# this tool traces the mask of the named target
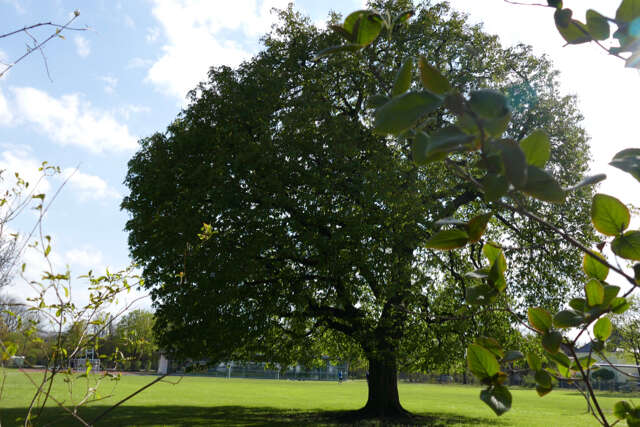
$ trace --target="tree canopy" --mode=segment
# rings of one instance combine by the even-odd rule
[[[398,77],[397,71],[409,58],[422,55],[463,92],[484,88],[507,94],[514,119],[505,134],[519,140],[540,128],[549,135],[552,147],[550,165],[556,179],[565,186],[579,181],[587,167],[588,149],[574,98],[559,95],[555,73],[547,59],[533,56],[527,46],[502,49],[497,38],[468,23],[445,3],[423,1],[407,25],[398,25],[393,38],[381,37],[359,53],[313,60],[316,53],[339,42],[337,36],[320,30],[290,8],[280,12],[280,22],[264,39],[264,50],[235,69],[217,66],[190,95],[190,104],[166,129],[140,141],[141,148],[131,160],[125,182],[131,191],[121,206],[132,215],[126,225],[132,257],[141,265],[157,311],[155,329],[161,347],[183,357],[258,358],[284,363],[311,358],[326,337],[358,346],[369,361],[370,372],[368,410],[381,414],[401,412],[396,385],[398,362],[426,369],[464,352],[464,345],[480,334],[506,337],[511,321],[506,313],[481,309],[464,301],[472,280],[458,273],[479,266],[484,242],[499,238],[510,261],[508,293],[498,297],[521,309],[531,302],[554,308],[577,289],[581,256],[562,240],[542,235],[541,226],[514,213],[487,214],[488,234],[461,252],[434,252],[427,243],[441,228],[440,218],[451,217],[466,221],[491,211],[478,189],[461,182],[439,162],[418,168],[412,156],[412,138],[381,136],[373,131],[374,94],[389,93],[399,84],[418,85],[407,65],[409,79]],[[520,202],[564,226],[585,243],[593,238],[588,224],[591,189],[584,188],[570,195],[567,204],[551,205],[527,199]],[[413,5],[407,1],[373,1],[371,7],[399,17]],[[431,112],[426,126],[430,132],[445,128],[454,118],[442,112]],[[471,161],[462,153],[456,161]]]

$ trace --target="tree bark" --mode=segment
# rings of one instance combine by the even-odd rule
[[[364,408],[359,411],[364,415],[370,417],[391,418],[406,417],[411,414],[404,409],[400,403],[397,384],[397,364],[396,355],[386,354],[384,358],[378,357],[369,357],[369,364],[368,391],[368,400]]]

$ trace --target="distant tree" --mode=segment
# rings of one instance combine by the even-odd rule
[[[640,300],[636,297],[632,299],[631,308],[621,315],[614,318],[614,330],[612,334],[612,343],[615,347],[623,349],[632,356],[639,376],[640,376]]]
[[[422,54],[446,72],[453,85],[466,91],[486,86],[506,92],[513,105],[513,123],[506,135],[519,139],[540,127],[549,134],[554,149],[550,167],[564,186],[580,180],[587,168],[588,149],[574,98],[559,96],[555,72],[547,59],[534,57],[527,46],[503,49],[497,40],[442,3],[422,2],[405,30],[398,26],[395,38],[381,37],[360,54],[313,62],[314,53],[339,42],[337,36],[323,33],[291,10],[282,11],[280,24],[264,38],[265,50],[236,69],[217,67],[191,94],[191,103],[166,131],[142,140],[139,152],[131,159],[125,183],[131,191],[121,206],[132,215],[126,226],[132,256],[143,268],[146,287],[152,291],[157,317],[155,330],[161,347],[181,357],[252,358],[288,362],[309,357],[330,330],[332,339],[346,341],[345,350],[358,346],[368,361],[370,380],[366,415],[395,415],[404,413],[397,391],[397,370],[400,365],[424,369],[464,358],[465,346],[479,335],[497,336],[509,345],[511,313],[480,309],[465,302],[465,295],[474,282],[458,273],[480,268],[483,244],[491,238],[510,243],[503,248],[510,260],[508,299],[515,311],[531,303],[555,308],[577,288],[581,257],[560,238],[546,236],[541,225],[507,211],[493,218],[486,238],[459,252],[435,252],[425,244],[442,226],[435,220],[452,216],[467,221],[489,210],[476,187],[462,183],[442,163],[420,168],[413,163],[410,140],[378,136],[372,129],[373,111],[366,102],[373,94],[390,92],[403,59]],[[550,206],[534,200],[522,200],[532,211],[544,211],[552,221],[561,222],[585,243],[593,239],[589,223],[589,188],[572,194],[567,204]],[[371,7],[400,17],[412,2],[373,1]],[[426,125],[430,131],[452,124],[452,116],[433,112]],[[473,158],[460,155],[459,162],[474,162]]]
[[[118,339],[117,343],[127,359],[132,362],[131,366],[145,367],[151,364],[154,354],[157,350],[153,335],[154,317],[153,313],[149,311],[137,309],[130,312],[123,316],[118,324],[115,332]]]

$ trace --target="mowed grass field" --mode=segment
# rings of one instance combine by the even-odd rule
[[[274,380],[226,379],[201,377],[185,377],[176,384],[160,382],[145,390],[113,411],[97,425],[106,426],[249,426],[350,425],[344,413],[362,407],[366,400],[367,386],[365,381],[329,382]],[[586,411],[584,399],[577,393],[565,390],[557,390],[541,399],[533,390],[519,389],[513,390],[513,410],[501,417],[497,417],[478,398],[480,388],[468,386],[416,384],[400,383],[399,392],[403,406],[417,415],[412,424],[442,426],[595,426],[599,424]],[[33,395],[33,385],[18,371],[9,371],[0,403],[0,422],[3,427],[21,425],[19,418],[23,417]],[[112,397],[87,405],[78,412],[86,419],[91,420],[111,405],[153,380],[154,376],[126,375],[117,384],[106,381],[99,386],[99,395]],[[70,426],[81,425],[51,402],[35,425]],[[69,393],[69,386],[61,380],[54,385],[53,394],[57,399],[67,402],[80,399],[87,386],[87,379],[79,379],[73,388],[73,398]],[[608,415],[614,403],[622,398],[632,399],[637,396],[611,396],[603,395],[601,401]],[[167,377],[174,383],[179,377]],[[32,374],[35,380],[39,374]]]

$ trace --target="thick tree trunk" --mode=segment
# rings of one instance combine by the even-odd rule
[[[380,417],[389,418],[406,417],[410,415],[400,404],[397,383],[397,364],[395,356],[387,355],[384,359],[376,358],[369,358],[368,395],[368,400],[364,408],[359,411],[367,417]]]

